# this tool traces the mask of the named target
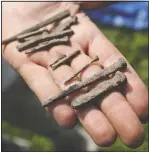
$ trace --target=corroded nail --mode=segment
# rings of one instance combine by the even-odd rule
[[[51,67],[53,71],[54,70],[58,68],[58,67],[64,64],[67,64],[69,62],[75,57],[80,54],[80,51],[78,50],[70,54],[64,58],[60,60],[58,61],[60,62],[58,62]]]
[[[19,42],[24,42],[25,38],[26,38],[40,34],[46,31],[48,31],[48,29],[46,28],[42,28],[44,29],[40,29],[36,31],[31,32],[24,34],[18,36],[17,39]]]
[[[18,51],[22,51],[29,48],[34,46],[38,44],[38,43],[42,43],[42,42],[58,38],[61,38],[65,36],[69,36],[75,33],[70,29],[69,30],[61,31],[62,32],[57,32],[49,34],[45,34],[38,36],[34,37],[28,41],[21,44],[22,45],[17,46]]]
[[[83,67],[71,77],[63,83],[66,85],[68,83],[74,78],[88,67],[93,63],[99,60],[99,57],[97,56],[96,55],[95,59],[94,59],[89,63]]]
[[[94,75],[93,76],[93,77],[87,79],[77,84],[71,86],[65,90],[64,90],[61,92],[56,96],[52,98],[47,101],[46,101],[42,104],[44,107],[49,105],[50,104],[54,103],[67,96],[74,92],[79,90],[98,81],[103,79],[104,78],[108,77],[109,75],[114,73],[119,70],[123,70],[127,68],[127,64],[125,60],[123,58],[119,58],[117,62],[114,63],[110,66],[102,70],[98,73]]]
[[[64,54],[60,54],[60,55],[57,60],[56,60],[51,64],[49,65],[52,66],[58,62],[60,60],[66,57],[66,55]]]
[[[68,37],[64,37],[64,38],[49,40],[51,41],[42,42],[44,43],[38,45],[38,46],[32,48],[25,51],[25,54],[31,53],[39,51],[42,51],[46,49],[46,50],[56,45],[62,45],[63,44],[64,45],[69,43],[69,41]]]
[[[113,91],[120,87],[124,87],[125,83],[126,85],[126,80],[127,80],[125,75],[121,72],[117,71],[114,77],[109,80],[104,80],[106,81],[102,82],[99,84],[94,88],[92,90],[85,94],[81,95],[73,100],[71,104],[74,109],[78,110],[87,106],[88,105],[94,104],[100,101],[102,101],[103,98]]]
[[[30,42],[38,38],[40,38],[44,36],[49,34],[49,29],[48,31],[44,31],[43,33],[35,35],[35,36],[28,37],[24,39],[24,43],[26,41],[30,41]]]
[[[47,25],[57,21],[62,20],[62,19],[67,17],[70,16],[70,11],[68,10],[64,10],[66,11],[63,11],[46,20],[31,27],[13,36],[9,38],[2,41],[2,44],[6,44],[16,40],[18,38],[16,37],[22,34],[28,33],[39,29],[45,26],[47,26]]]

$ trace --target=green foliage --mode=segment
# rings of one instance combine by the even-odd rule
[[[23,139],[28,140],[31,144],[30,150],[31,149],[33,151],[38,151],[42,152],[47,151],[54,151],[54,147],[52,141],[50,139],[40,135],[38,135],[27,130],[22,129],[15,127],[11,126],[8,122],[4,121],[2,123],[2,133],[6,134],[12,141],[13,137],[19,137]]]
[[[36,150],[41,151],[53,151],[54,150],[53,147],[52,143],[48,138],[39,136],[40,135],[34,135],[32,138],[32,143],[31,150],[34,151],[38,151]]]
[[[116,46],[127,59],[129,62],[139,75],[147,87],[148,87],[148,32],[146,31],[134,31],[129,29],[123,28],[114,28],[102,26],[97,25],[107,38]],[[144,125],[145,131],[145,141],[140,147],[136,149],[132,149],[127,147],[123,144],[121,142],[119,138],[114,145],[108,148],[103,148],[103,152],[105,151],[120,152],[126,151],[129,152],[133,151],[138,152],[136,151],[141,152],[148,151],[148,124],[146,124]]]

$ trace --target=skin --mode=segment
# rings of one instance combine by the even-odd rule
[[[62,90],[73,84],[85,79],[100,71],[102,67],[107,67],[116,61],[118,58],[123,56],[115,47],[90,20],[84,13],[79,11],[80,6],[87,7],[89,3],[65,2],[23,2],[2,2],[2,38],[3,40],[57,13],[64,9],[69,9],[72,14],[76,14],[78,18],[79,24],[71,27],[75,33],[70,39],[71,43],[69,46],[61,45],[51,48],[49,52],[44,50],[30,55],[27,55],[22,52],[18,52],[16,48],[17,42],[13,42],[7,45],[2,45],[3,53],[2,51],[3,57],[7,60],[11,67],[15,69],[23,78],[39,99],[42,102],[58,94]],[[101,104],[78,111],[74,111],[70,106],[70,102],[80,94],[84,93],[85,89],[68,97],[46,108],[46,109],[55,119],[60,126],[67,128],[71,128],[75,126],[79,120],[85,129],[97,145],[102,146],[109,146],[113,144],[118,136],[119,136],[122,142],[129,147],[135,148],[141,145],[144,139],[144,130],[141,122],[147,121],[148,111],[148,92],[140,78],[128,63],[128,69],[123,73],[127,76],[128,82],[123,95],[118,92],[113,92],[103,100]],[[69,66],[67,65],[62,65],[54,71],[48,65],[57,59],[59,53],[68,54],[77,49],[81,49],[81,54],[74,58]],[[81,73],[80,78],[77,78],[67,86],[64,85],[64,81],[70,77],[82,67],[91,61],[97,54],[100,59],[96,64],[93,64]],[[53,25],[49,25],[48,28],[52,28]],[[99,7],[100,3],[96,2]]]

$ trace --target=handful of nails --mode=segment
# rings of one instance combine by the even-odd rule
[[[65,45],[69,44],[69,37],[74,34],[73,29],[72,31],[71,26],[78,23],[77,18],[76,16],[71,16],[70,12],[67,10],[64,11],[59,13],[50,18],[23,31],[18,34],[7,39],[3,41],[2,40],[2,44],[6,44],[16,40],[21,43],[20,44],[17,48],[19,52],[25,51],[26,54],[33,53],[35,52],[49,49],[54,46],[59,45]],[[127,68],[127,64],[125,60],[123,58],[119,58],[117,62],[114,63],[110,66],[101,70],[100,72],[94,75],[90,78],[79,83],[72,85],[68,88],[59,93],[58,95],[52,98],[47,101],[43,102],[42,106],[46,107],[47,106],[58,101],[63,98],[64,98],[72,93],[88,86],[95,83],[100,82],[99,84],[89,91],[73,100],[71,104],[74,109],[80,109],[89,105],[93,105],[100,101],[110,93],[115,90],[120,90],[126,85],[127,79],[125,75],[121,72],[119,71],[124,70]],[[80,50],[78,50],[66,56],[65,54],[60,54],[57,60],[55,60],[52,64],[48,65],[50,66],[52,70],[55,70],[62,65],[70,63],[73,58],[80,54]],[[98,56],[94,56],[96,57],[89,63],[83,67],[71,77],[63,83],[66,85],[68,84],[76,77],[88,67],[93,63],[99,60]],[[66,17],[70,17],[70,19],[65,22],[59,24],[55,29],[50,32],[48,30],[45,26],[60,21]]]

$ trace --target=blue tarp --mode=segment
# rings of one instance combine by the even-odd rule
[[[115,26],[116,27],[126,27],[131,28],[135,30],[144,30],[148,29],[148,2],[120,2],[101,9],[97,9],[86,11],[86,13],[93,21],[102,23],[102,24]]]

